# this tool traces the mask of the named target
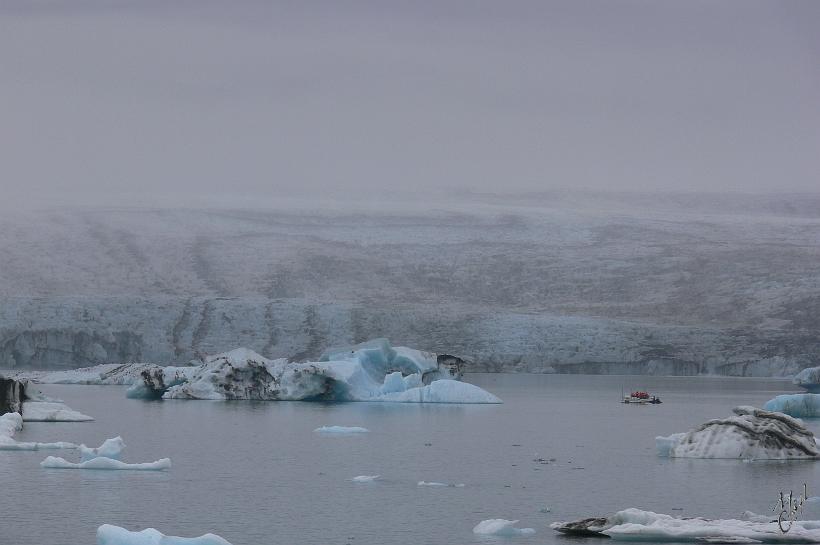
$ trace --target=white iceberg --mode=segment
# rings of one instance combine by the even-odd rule
[[[458,376],[447,363],[440,364],[437,354],[401,347],[392,347],[384,338],[349,347],[328,350],[315,362],[290,362],[285,359],[269,360],[250,350],[243,348],[208,358],[204,364],[196,368],[186,381],[169,388],[162,397],[166,399],[201,399],[224,400],[234,399],[356,401],[447,403],[501,403],[500,399],[477,387],[452,379]]]
[[[820,394],[803,393],[801,394],[789,394],[779,395],[768,401],[763,406],[764,410],[783,413],[796,418],[815,418],[820,417]]]
[[[513,526],[519,522],[519,520],[493,519],[490,519],[479,522],[473,529],[473,534],[498,536],[507,537],[529,535],[535,534],[535,529],[531,528],[517,528]]]
[[[77,449],[78,445],[68,442],[51,442],[47,443],[35,442],[19,442],[14,439],[16,432],[22,430],[23,424],[23,417],[18,413],[6,413],[0,417],[0,450],[35,450],[58,449]]]
[[[352,482],[359,483],[369,483],[374,481],[378,479],[381,475],[361,475],[355,477],[351,479]]]
[[[778,412],[771,412],[747,406],[734,408],[734,415],[721,419],[709,421],[688,432],[675,434],[665,437],[656,437],[656,446],[659,456],[695,458],[722,458],[756,460],[769,459],[816,459],[820,453],[813,433],[805,428],[800,421]]]
[[[78,448],[80,452],[80,463],[70,462],[60,457],[49,456],[40,464],[42,468],[61,469],[83,469],[106,470],[150,470],[154,471],[170,469],[172,461],[167,457],[153,462],[143,463],[125,463],[120,460],[121,454],[125,447],[125,443],[121,436],[105,440],[99,447],[91,448],[81,444]]]
[[[106,524],[99,527],[97,531],[97,545],[231,545],[229,542],[219,536],[210,533],[194,538],[184,538],[172,536],[167,536],[155,529],[151,528],[136,532],[129,531],[120,527]]]
[[[774,517],[757,515],[747,511],[738,519],[679,518],[638,509],[630,508],[616,513],[612,516],[589,518],[571,522],[555,522],[550,525],[555,531],[572,535],[591,535],[608,536],[614,540],[629,541],[738,543],[820,543],[820,521],[810,520],[798,520],[793,523],[788,533],[782,533]]]
[[[793,381],[794,384],[804,388],[811,393],[820,393],[820,367],[813,367],[804,369],[794,376]]]
[[[23,420],[26,422],[77,422],[94,421],[93,417],[84,414],[72,409],[63,403],[59,402],[29,401],[23,401]]]
[[[430,482],[426,481],[419,481],[416,486],[423,487],[441,487],[462,488],[466,486],[462,483],[455,484],[431,481]]]
[[[315,429],[314,432],[322,434],[335,435],[349,435],[367,433],[370,431],[366,428],[362,427],[334,426],[325,426]]]
[[[163,458],[154,462],[142,463],[127,463],[117,460],[105,457],[98,457],[77,463],[70,462],[60,457],[49,456],[39,464],[44,468],[55,469],[78,469],[101,470],[143,470],[158,471],[170,469],[172,461],[168,458]]]
[[[126,446],[122,437],[118,436],[117,437],[105,440],[101,446],[94,448],[86,447],[84,444],[79,446],[81,458],[81,462],[86,462],[99,457],[110,458],[108,459],[119,460],[122,452]]]

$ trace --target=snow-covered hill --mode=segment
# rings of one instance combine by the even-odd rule
[[[184,362],[242,345],[269,357],[312,358],[328,345],[346,344],[383,336],[396,343],[465,356],[473,360],[473,370],[760,375],[785,375],[817,363],[820,343],[820,198],[808,196],[600,195],[556,193],[523,197],[475,195],[431,208],[412,203],[331,208],[291,203],[261,203],[262,209],[66,209],[9,213],[0,219],[0,368],[28,367],[65,368],[124,361]]]

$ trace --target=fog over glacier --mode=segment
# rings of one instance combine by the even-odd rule
[[[473,370],[788,375],[817,362],[820,134],[819,3],[750,1],[656,3],[642,0],[388,3],[367,1],[294,3],[261,1],[7,0],[0,2],[0,165],[0,368],[64,368],[112,362],[182,363],[244,345],[269,358],[311,359],[330,346],[387,336],[393,343],[468,357]]]
[[[395,202],[327,210],[310,203],[289,202],[283,209],[192,209],[66,208],[9,214],[0,219],[0,244],[6,251],[0,272],[0,362],[2,367],[68,367],[120,361],[183,362],[244,345],[268,357],[314,358],[326,347],[384,336],[396,343],[465,356],[475,361],[472,369],[577,372],[713,373],[765,375],[789,374],[816,361],[820,271],[817,267],[820,235],[820,197],[794,196],[595,194],[555,192],[525,196],[465,194],[460,202],[428,207]]]

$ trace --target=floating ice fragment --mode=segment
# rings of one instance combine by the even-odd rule
[[[351,479],[352,482],[359,483],[366,483],[373,482],[381,476],[379,475],[361,475],[355,477]]]
[[[101,470],[130,470],[157,471],[166,470],[171,467],[171,460],[167,457],[154,462],[144,463],[136,463],[132,464],[105,457],[98,457],[78,463],[72,463],[60,457],[49,456],[40,464],[42,468],[57,469],[78,469]]]
[[[29,450],[62,449],[74,449],[79,448],[77,444],[66,442],[41,443],[35,442],[18,442],[13,438],[17,431],[22,430],[23,419],[19,413],[6,413],[0,417],[0,450]]]
[[[90,448],[80,444],[79,448],[81,456],[81,462],[86,462],[98,457],[102,457],[119,460],[122,451],[125,447],[124,440],[119,436],[105,440],[101,446],[96,448]]]
[[[75,422],[94,421],[92,417],[81,413],[72,409],[63,403],[36,401],[25,401],[23,404],[23,420],[26,422]]]
[[[815,418],[820,417],[820,394],[812,393],[805,393],[803,394],[790,394],[780,395],[768,401],[764,404],[763,408],[768,411],[780,412],[796,418]]]
[[[332,426],[323,426],[314,430],[314,432],[323,434],[336,435],[342,435],[366,433],[370,431],[366,428],[362,427]]]
[[[229,542],[219,536],[210,533],[196,538],[184,538],[164,535],[160,532],[152,528],[136,532],[129,531],[123,528],[107,524],[99,527],[97,531],[97,545],[231,545]]]
[[[443,487],[462,488],[466,485],[462,483],[455,484],[455,483],[431,482],[423,481],[419,481],[417,485],[421,487],[427,486],[428,487]]]
[[[519,522],[518,520],[494,519],[483,520],[473,528],[473,534],[500,536],[507,537],[529,535],[535,534],[535,529],[531,528],[516,528],[513,526]]]

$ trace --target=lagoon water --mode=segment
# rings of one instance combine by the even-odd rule
[[[124,387],[46,385],[42,391],[97,419],[88,423],[28,423],[17,439],[27,441],[67,440],[96,446],[106,438],[122,434],[126,442],[125,462],[146,462],[169,456],[174,466],[167,472],[44,470],[38,464],[49,453],[76,459],[75,452],[0,452],[0,545],[93,545],[98,525],[108,523],[135,530],[154,527],[170,535],[194,536],[213,531],[235,545],[314,544],[387,545],[505,543],[572,543],[546,527],[551,521],[603,515],[632,506],[680,516],[733,517],[745,510],[768,513],[781,489],[799,491],[806,482],[811,495],[820,495],[820,462],[756,462],[662,459],[655,454],[654,437],[686,430],[709,419],[727,416],[735,405],[760,405],[775,395],[796,390],[788,381],[769,379],[519,375],[474,374],[466,379],[500,396],[505,404],[484,406],[359,403],[148,401],[126,399]],[[536,528],[534,537],[492,538],[472,535],[473,525],[488,518],[520,519],[519,526]],[[665,401],[658,406],[629,406],[618,403],[622,389],[647,389]],[[371,433],[330,437],[312,432],[323,425],[364,426]],[[461,487],[419,487],[421,480],[465,484]],[[350,482],[357,475],[381,475],[374,483]],[[807,422],[812,430],[820,434],[820,423]]]

